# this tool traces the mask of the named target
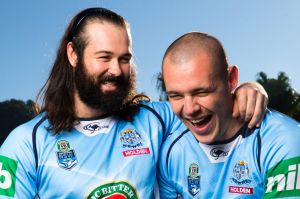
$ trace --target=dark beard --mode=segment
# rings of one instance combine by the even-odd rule
[[[86,104],[92,108],[99,109],[104,112],[107,113],[115,112],[119,110],[128,98],[130,89],[132,89],[133,85],[131,83],[130,77],[126,80],[124,76],[104,75],[100,76],[95,80],[92,76],[88,75],[84,66],[82,63],[78,63],[75,72],[75,85],[77,90],[79,94],[80,99]],[[111,83],[115,84],[117,88],[115,91],[107,92],[102,92],[101,88],[101,84],[105,83]]]

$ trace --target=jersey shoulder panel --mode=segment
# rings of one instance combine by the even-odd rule
[[[262,140],[262,154],[267,154],[271,153],[279,157],[293,156],[300,156],[300,123],[285,115],[276,111],[272,110],[273,111],[268,111],[263,121],[260,129],[260,133]]]
[[[153,109],[157,114],[156,116],[160,119],[164,127],[165,138],[166,137],[180,128],[184,128],[185,125],[182,123],[172,110],[169,103],[168,102],[150,101],[144,101],[139,103],[143,106],[147,106]]]
[[[169,136],[163,144],[160,155],[159,164],[158,180],[160,197],[163,198],[169,199],[173,198],[177,198],[178,191],[177,188],[176,176],[176,172],[174,172],[179,164],[179,160],[180,162],[183,147],[184,147],[187,140],[185,137],[189,131],[185,128],[185,130],[178,130]]]
[[[286,153],[290,153],[290,155],[300,155],[300,144],[299,146],[300,140],[300,123],[289,117],[281,113],[271,110],[273,111],[268,111],[263,121],[260,129],[260,133],[262,140],[262,145],[266,150],[275,149],[281,152]]]
[[[31,148],[32,150],[32,134],[35,127],[43,118],[43,114],[40,114],[26,123],[22,124],[17,127],[10,133],[5,141],[1,147],[1,153],[9,154],[11,153],[15,153],[17,149],[18,150],[24,150],[24,146],[26,148]]]
[[[261,153],[262,171],[265,181],[264,197],[268,198],[289,197],[299,197],[300,193],[298,184],[300,179],[294,175],[299,172],[300,166],[300,124],[291,118],[281,113],[272,110],[267,112],[261,127],[260,132],[262,138]]]
[[[176,117],[171,108],[169,103],[167,102],[151,101],[143,101],[139,102],[140,105],[144,105],[150,107],[158,113],[162,118],[163,119],[168,118],[172,118]]]
[[[180,128],[174,132],[170,135],[168,137],[165,141],[162,146],[160,158],[160,165],[161,163],[163,167],[168,170],[168,169],[171,164],[170,165],[170,160],[171,158],[173,162],[174,161],[177,159],[176,156],[180,157],[182,153],[182,149],[184,149],[189,142],[190,139],[193,139],[193,137],[188,129],[186,127],[184,128]]]
[[[34,151],[33,153],[32,134],[33,130],[42,118],[42,115],[38,115],[38,116],[14,129],[9,135],[3,144],[0,149],[0,157],[1,173],[5,172],[4,180],[5,186],[0,186],[0,196],[12,196],[18,198],[33,198],[35,194],[35,187],[36,173]]]

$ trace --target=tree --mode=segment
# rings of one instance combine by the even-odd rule
[[[167,101],[168,99],[168,97],[166,93],[166,90],[162,75],[162,74],[163,73],[159,72],[156,77],[156,87],[159,93],[159,101]]]
[[[9,133],[16,127],[21,124],[29,120],[35,116],[37,112],[36,105],[32,100],[28,100],[27,102],[22,101],[22,100],[21,100],[12,99],[1,102],[0,103],[0,146],[6,138]]]
[[[283,72],[279,72],[278,75],[277,79],[273,78],[268,78],[266,74],[264,72],[260,72],[258,75],[257,82],[261,84],[265,89],[268,94],[269,98],[269,102],[268,107],[279,111],[299,121],[300,121],[300,97],[299,93],[295,92],[297,91],[291,87],[289,77]]]

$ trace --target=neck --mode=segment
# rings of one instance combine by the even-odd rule
[[[89,106],[83,102],[81,100],[77,92],[76,92],[74,96],[75,106],[75,111],[76,117],[81,118],[88,118],[97,117],[105,114],[105,112],[99,109],[96,109]]]
[[[221,138],[221,140],[227,140],[231,138],[236,135],[236,134],[239,130],[245,123],[244,122],[240,122],[238,119],[231,117],[229,123],[228,121],[228,125],[226,129],[227,129],[224,133]]]

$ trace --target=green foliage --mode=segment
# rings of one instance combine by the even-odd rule
[[[258,75],[257,82],[261,84],[264,88],[268,94],[269,98],[269,102],[268,107],[279,111],[299,121],[300,121],[300,97],[299,93],[295,92],[297,91],[291,87],[289,78],[284,72],[280,72],[278,75],[277,79],[273,78],[268,78],[266,74],[264,72],[260,72]]]
[[[27,100],[29,101],[25,102],[21,100],[11,99],[12,100],[8,100],[1,102],[0,103],[0,146],[4,140],[5,140],[7,136],[14,128],[23,123],[29,120],[35,116],[36,114],[35,107],[35,103],[31,100]]]
[[[159,72],[156,77],[156,87],[159,93],[159,101],[167,101],[168,99],[168,97],[166,93],[166,90],[162,75],[162,74],[163,73]]]

